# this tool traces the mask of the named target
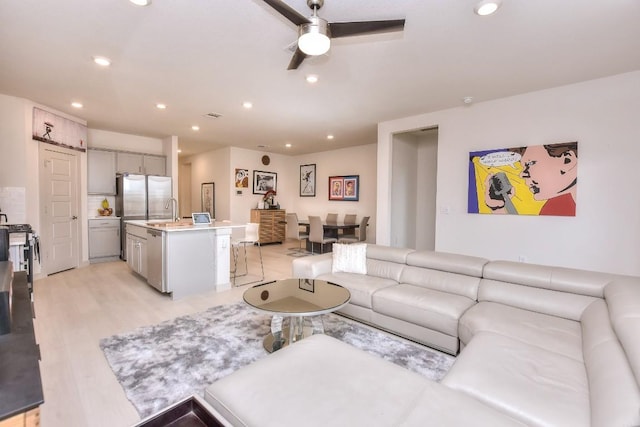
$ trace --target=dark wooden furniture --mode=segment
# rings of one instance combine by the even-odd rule
[[[0,427],[11,426],[39,426],[39,407],[44,401],[39,365],[40,355],[39,348],[36,342],[33,324],[34,315],[26,272],[13,272],[12,285],[12,299],[10,332],[0,336],[0,403]],[[2,268],[12,268],[9,261],[0,262]]]
[[[260,224],[260,228],[259,232],[260,238],[260,244],[281,243],[285,240],[286,211],[281,209],[251,209],[251,222]]]

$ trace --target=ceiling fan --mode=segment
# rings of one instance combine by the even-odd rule
[[[307,4],[313,11],[312,15],[308,18],[300,14],[281,0],[263,0],[286,18],[297,26],[299,35],[296,50],[288,66],[288,70],[297,69],[304,59],[308,56],[315,56],[324,54],[329,50],[331,38],[335,38],[366,34],[380,33],[403,30],[405,19],[374,21],[342,22],[331,23],[318,16],[317,11],[324,5],[324,0],[307,0]]]

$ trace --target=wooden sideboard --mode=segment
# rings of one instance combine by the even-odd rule
[[[277,243],[282,243],[285,239],[285,229],[286,211],[281,209],[251,209],[251,222],[260,224],[260,228],[259,232],[260,236],[260,244]]]

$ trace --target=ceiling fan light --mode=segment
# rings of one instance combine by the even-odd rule
[[[322,55],[328,51],[330,47],[330,39],[328,32],[327,22],[317,17],[310,17],[311,23],[300,25],[300,29],[298,41],[298,46],[303,53],[312,56]]]

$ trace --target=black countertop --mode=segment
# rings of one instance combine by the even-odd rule
[[[15,272],[13,279],[12,317],[11,332],[0,336],[0,420],[2,420],[37,407],[44,402],[39,364],[40,356],[33,327],[33,314],[26,272]]]

